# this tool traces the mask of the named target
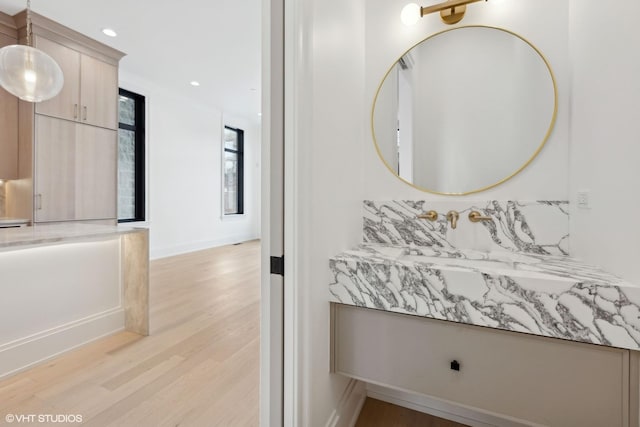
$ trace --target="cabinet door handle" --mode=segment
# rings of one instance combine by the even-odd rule
[[[78,119],[78,104],[74,104],[74,119]]]
[[[86,121],[87,119],[87,106],[84,106],[83,109],[83,120]]]
[[[37,194],[36,197],[36,210],[42,210],[42,194]]]

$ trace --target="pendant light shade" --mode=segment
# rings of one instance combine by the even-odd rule
[[[31,14],[31,0],[27,0],[26,17],[26,45],[10,45],[0,49],[0,85],[10,93],[25,101],[32,102],[38,102],[45,101],[54,97],[61,91],[64,84],[64,78],[62,70],[55,60],[42,51],[32,47],[33,36]]]
[[[42,51],[26,45],[10,45],[0,49],[0,85],[9,92],[20,99],[31,102],[41,102],[52,98],[60,92],[64,84],[64,77],[60,66],[48,55]]]

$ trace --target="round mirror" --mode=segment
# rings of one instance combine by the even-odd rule
[[[557,109],[557,88],[551,68],[540,52],[522,37],[502,29],[480,26],[471,26],[451,29],[429,37],[406,52],[390,69],[377,92],[372,113],[373,136],[379,154],[389,169],[404,181],[422,190],[439,194],[462,195],[486,190],[511,178],[527,166],[543,147],[554,126]]]

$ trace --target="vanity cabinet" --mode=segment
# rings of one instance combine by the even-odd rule
[[[117,136],[116,131],[81,124],[40,115],[36,115],[35,151],[36,155],[35,194],[35,222],[108,219],[116,217],[116,176],[114,172],[117,168]]]
[[[18,178],[18,98],[14,96],[2,88],[0,88],[0,179],[4,180],[9,179],[13,179]],[[11,37],[0,32],[0,48],[9,45],[17,43],[15,37]]]
[[[526,425],[533,423],[549,426],[574,427],[629,426],[629,351],[528,335],[337,304],[332,304],[332,371],[368,382],[442,399],[515,419]]]
[[[81,53],[73,49],[42,37],[36,37],[36,46],[56,60],[62,69],[65,79],[64,86],[60,94],[50,100],[36,104],[36,113],[111,129],[117,129],[117,117],[118,71],[117,67],[86,54]]]

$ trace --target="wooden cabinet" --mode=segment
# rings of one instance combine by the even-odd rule
[[[502,416],[526,425],[530,423],[562,427],[624,427],[629,425],[629,351],[465,325],[336,304],[333,308],[333,337],[332,362],[334,372],[372,383],[422,394]],[[457,361],[459,370],[454,369],[453,361]]]
[[[14,179],[18,177],[18,98],[1,88],[0,89],[0,179]],[[0,33],[0,47],[2,47],[16,43],[16,39]]]
[[[37,37],[35,41],[36,47],[49,55],[56,61],[63,71],[64,79],[64,83],[63,88],[59,94],[50,100],[35,104],[35,111],[37,113],[69,120],[76,120],[79,118],[80,104],[80,53],[67,47],[41,37]]]
[[[107,221],[114,224],[117,217],[117,126],[118,104],[118,65],[123,53],[61,25],[32,11],[31,15],[35,46],[55,58],[65,74],[63,90],[53,99],[37,104],[19,102],[18,149],[18,180],[8,182],[11,198],[7,204],[11,215],[31,219],[36,223],[71,221]],[[26,13],[23,11],[12,17],[19,34],[26,34]],[[3,159],[0,152],[0,166]]]
[[[107,219],[116,217],[116,197],[117,139],[116,131],[90,126],[36,114],[35,209],[35,222]]]
[[[75,155],[75,206],[76,212],[75,219],[80,220],[117,218],[117,136],[116,131],[85,125],[77,125]]]
[[[60,94],[50,100],[36,104],[36,113],[111,129],[117,129],[117,120],[118,72],[117,67],[86,54],[82,54],[73,49],[42,37],[36,37],[36,43],[37,47],[53,57],[62,68],[65,80],[63,89]]]
[[[35,126],[35,151],[36,155],[35,164],[35,222],[71,220],[75,218],[75,179],[76,123],[43,116],[37,116]]]
[[[118,71],[116,67],[112,65],[86,55],[82,55],[81,60],[81,74],[80,87],[82,111],[81,112],[81,119],[84,123],[111,129],[117,129],[118,123]]]

